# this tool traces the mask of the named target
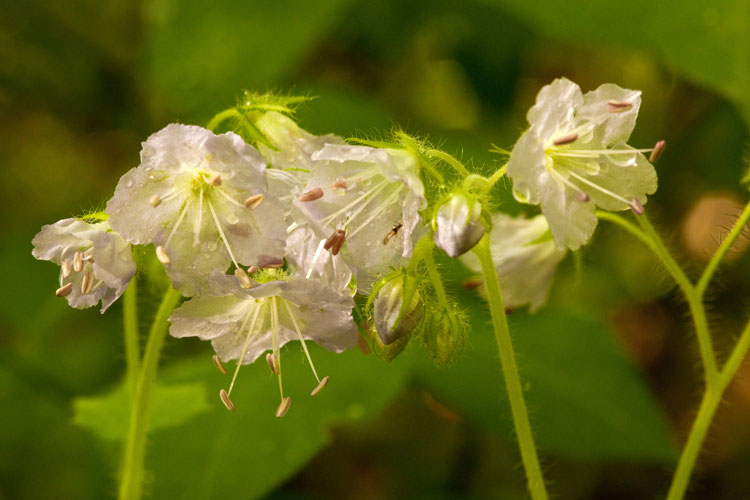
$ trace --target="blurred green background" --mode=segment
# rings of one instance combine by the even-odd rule
[[[113,499],[121,434],[127,422],[122,399],[79,399],[107,393],[119,384],[124,365],[119,304],[103,317],[96,310],[74,311],[54,296],[57,268],[31,258],[31,239],[42,225],[104,205],[121,174],[138,163],[139,142],[171,121],[204,124],[243,90],[280,90],[319,96],[297,113],[301,124],[313,132],[377,137],[398,123],[487,172],[499,166],[499,158],[489,153],[490,142],[509,149],[526,125],[525,114],[541,86],[564,75],[590,90],[607,81],[644,91],[641,116],[630,144],[645,148],[664,137],[669,147],[657,166],[661,186],[646,207],[684,263],[697,272],[748,195],[739,183],[746,165],[750,108],[750,4],[745,0],[596,2],[539,0],[395,1],[356,2],[349,0],[250,2],[30,0],[4,3],[0,15],[0,145],[2,153],[0,257],[5,285],[0,290],[0,499]],[[486,309],[476,294],[460,289],[466,272],[446,259],[444,269],[473,320],[470,344],[454,365],[437,369],[415,345],[389,364],[355,350],[339,356],[314,348],[317,369],[331,376],[331,385],[314,401],[305,395],[315,384],[296,345],[287,349],[285,380],[295,404],[286,418],[274,419],[276,383],[261,365],[242,370],[234,415],[224,410],[215,394],[228,382],[212,368],[208,343],[168,339],[163,362],[164,391],[157,401],[147,460],[150,498],[386,499],[397,498],[518,499],[527,497]],[[510,319],[535,430],[551,489],[559,500],[658,498],[666,492],[679,447],[689,427],[702,390],[698,358],[684,303],[657,262],[638,244],[602,222],[591,246],[583,250],[580,274],[570,258],[562,265],[548,307],[533,316],[517,310]],[[746,363],[729,389],[710,434],[689,498],[730,500],[750,497],[750,364]],[[719,352],[725,353],[750,310],[750,271],[744,239],[710,292],[711,322]],[[146,286],[141,301],[144,325],[158,298]],[[517,211],[503,188],[497,191],[509,211]],[[74,402],[81,411],[74,425]]]

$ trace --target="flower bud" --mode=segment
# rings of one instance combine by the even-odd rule
[[[478,200],[463,193],[459,192],[453,194],[450,199],[439,207],[433,221],[435,244],[451,257],[457,257],[465,253],[474,247],[485,233],[485,229],[480,219],[481,215],[481,205]]]
[[[438,365],[445,365],[454,360],[464,347],[466,335],[465,322],[463,316],[463,311],[454,306],[447,310],[434,309],[421,328],[424,340],[425,347],[432,360]]]
[[[415,279],[407,275],[400,273],[390,279],[377,290],[373,305],[373,316],[375,328],[382,343],[387,346],[404,337],[416,328],[423,315],[423,305],[416,287]]]

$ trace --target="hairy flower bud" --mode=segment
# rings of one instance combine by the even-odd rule
[[[406,336],[416,328],[423,316],[423,305],[419,294],[416,290],[416,283],[413,277],[400,273],[390,279],[377,290],[373,305],[373,314],[375,328],[382,343],[387,346]]]
[[[434,308],[425,320],[421,329],[426,350],[434,362],[438,365],[445,365],[454,360],[464,347],[466,336],[465,320],[463,311],[456,306],[452,306],[448,309],[440,309]]]
[[[460,256],[474,247],[485,233],[485,229],[480,219],[481,213],[481,205],[477,199],[458,191],[452,195],[449,200],[439,207],[433,221],[435,244],[453,258]]]

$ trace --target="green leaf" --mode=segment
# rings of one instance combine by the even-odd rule
[[[750,121],[750,41],[748,27],[750,23],[750,4],[745,0],[721,0],[706,2],[675,0],[655,1],[645,0],[632,0],[625,2],[600,2],[583,0],[563,2],[552,0],[542,0],[531,2],[524,0],[483,0],[489,3],[503,6],[553,38],[609,47],[624,47],[660,56],[668,66],[697,83],[717,91],[730,99],[740,109],[746,120]]]
[[[102,439],[109,440],[124,440],[128,434],[130,413],[129,393],[123,384],[105,395],[76,398],[73,403],[74,411],[74,423],[91,431]],[[156,384],[152,390],[149,428],[150,432],[180,425],[209,409],[206,399],[206,390],[203,384],[196,382],[168,385]]]

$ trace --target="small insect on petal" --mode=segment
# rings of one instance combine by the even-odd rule
[[[629,206],[630,206],[631,210],[637,215],[642,215],[644,212],[644,208],[640,201],[635,198],[633,198]]]
[[[61,270],[62,276],[63,278],[67,278],[72,272],[72,264],[70,260],[63,260],[61,264]]]
[[[265,196],[261,193],[251,196],[245,200],[244,205],[251,210],[255,210],[260,204],[263,200]]]
[[[265,255],[259,255],[257,262],[258,267],[263,268],[278,268],[282,267],[284,263],[283,259],[276,257]]]
[[[89,293],[93,287],[94,277],[93,273],[89,270],[84,273],[81,284],[81,294],[85,295]]]
[[[649,162],[653,163],[659,159],[663,153],[665,149],[666,145],[666,140],[659,140],[655,145],[649,157]]]
[[[82,270],[83,266],[83,253],[80,251],[76,251],[74,255],[73,262],[73,268],[75,272],[79,272]]]
[[[291,399],[288,395],[282,399],[282,400],[276,411],[276,417],[281,418],[285,416],[289,409],[291,404]]]
[[[220,398],[221,400],[229,411],[234,412],[235,410],[235,405],[234,405],[225,389],[221,389],[220,392]]]
[[[216,367],[224,376],[228,373],[223,365],[223,364],[219,358],[215,353],[212,358],[213,362]]]
[[[241,268],[236,268],[234,272],[235,277],[237,278],[240,284],[243,289],[248,289],[252,288],[254,284],[252,280],[245,271]]]
[[[337,255],[339,252],[345,240],[346,233],[343,229],[338,229],[325,241],[324,245],[324,249],[331,250],[332,255]]]
[[[171,261],[166,251],[163,246],[160,245],[156,247],[156,254],[157,258],[161,263],[165,265],[170,265]]]
[[[72,290],[73,286],[73,284],[72,283],[68,283],[63,286],[57,289],[55,293],[57,297],[64,297],[70,294]]]
[[[584,203],[589,201],[590,199],[589,195],[588,194],[581,191],[579,193],[578,191],[577,197],[578,201]]]
[[[623,101],[609,100],[607,104],[607,110],[612,113],[618,113],[626,111],[632,108],[633,104],[629,102]]]
[[[215,174],[214,176],[209,179],[208,183],[213,186],[217,186],[221,185],[222,181],[221,175],[219,174]]]
[[[322,189],[317,187],[303,193],[299,198],[300,201],[305,202],[313,201],[323,197],[324,193]]]
[[[337,181],[331,184],[331,188],[336,189],[347,189],[347,183],[344,181]]]
[[[311,393],[311,396],[314,396],[321,392],[324,387],[326,386],[329,381],[329,376],[324,376],[326,377],[323,377],[318,385]]]
[[[266,358],[266,360],[270,370],[273,374],[278,375],[280,370],[275,356],[271,353],[267,353]]]
[[[153,194],[155,195],[151,196],[149,201],[152,207],[156,208],[157,207],[161,204],[161,198],[159,194]]]
[[[559,137],[553,141],[553,145],[557,146],[562,145],[569,144],[576,141],[579,136],[577,133],[571,133]]]

